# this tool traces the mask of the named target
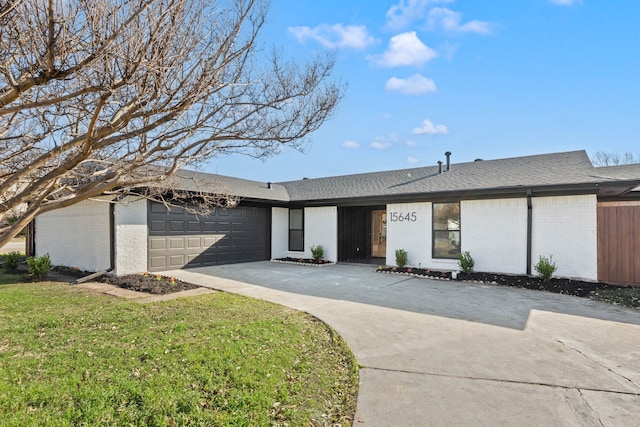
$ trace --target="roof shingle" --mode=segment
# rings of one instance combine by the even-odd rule
[[[594,174],[594,168],[585,151],[568,152],[493,160],[476,161],[451,165],[451,170],[439,174],[437,166],[397,170],[294,181],[280,183],[286,188],[291,201],[297,201],[403,195],[463,191],[507,189],[507,188],[594,183],[615,180],[616,177],[605,178]]]

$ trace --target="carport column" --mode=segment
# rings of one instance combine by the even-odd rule
[[[526,269],[526,274],[531,276],[532,248],[532,190],[527,188],[527,244],[526,260],[527,264]]]

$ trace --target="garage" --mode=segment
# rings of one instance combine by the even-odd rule
[[[217,265],[266,260],[270,259],[269,216],[269,209],[264,207],[241,205],[231,209],[216,208],[214,212],[206,217],[193,215],[180,208],[167,209],[162,203],[149,202],[148,217],[148,263],[149,271],[160,271],[174,269]]]

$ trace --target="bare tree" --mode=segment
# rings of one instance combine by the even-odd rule
[[[636,157],[633,153],[629,152],[625,152],[622,156],[618,153],[613,153],[609,152],[597,151],[593,157],[592,162],[597,166],[609,166],[631,164],[640,163],[640,156]]]
[[[256,39],[265,21],[268,5],[265,0],[0,0],[0,225],[19,211],[17,222],[0,229],[0,247],[39,214],[103,194],[126,194],[139,187],[153,187],[181,168],[220,154],[241,153],[263,158],[277,152],[283,143],[300,149],[307,141],[306,137],[325,121],[341,98],[342,87],[329,80],[333,65],[333,55],[320,55],[302,67],[258,48]]]

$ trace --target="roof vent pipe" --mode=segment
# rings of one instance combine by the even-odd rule
[[[438,163],[438,173],[441,174],[442,172],[442,166],[443,162],[439,160],[437,163]]]
[[[272,184],[271,182],[267,182],[267,188],[270,189],[272,188]]]
[[[452,153],[449,151],[448,150],[445,154],[446,158],[446,171],[450,171],[451,170],[450,157]]]

